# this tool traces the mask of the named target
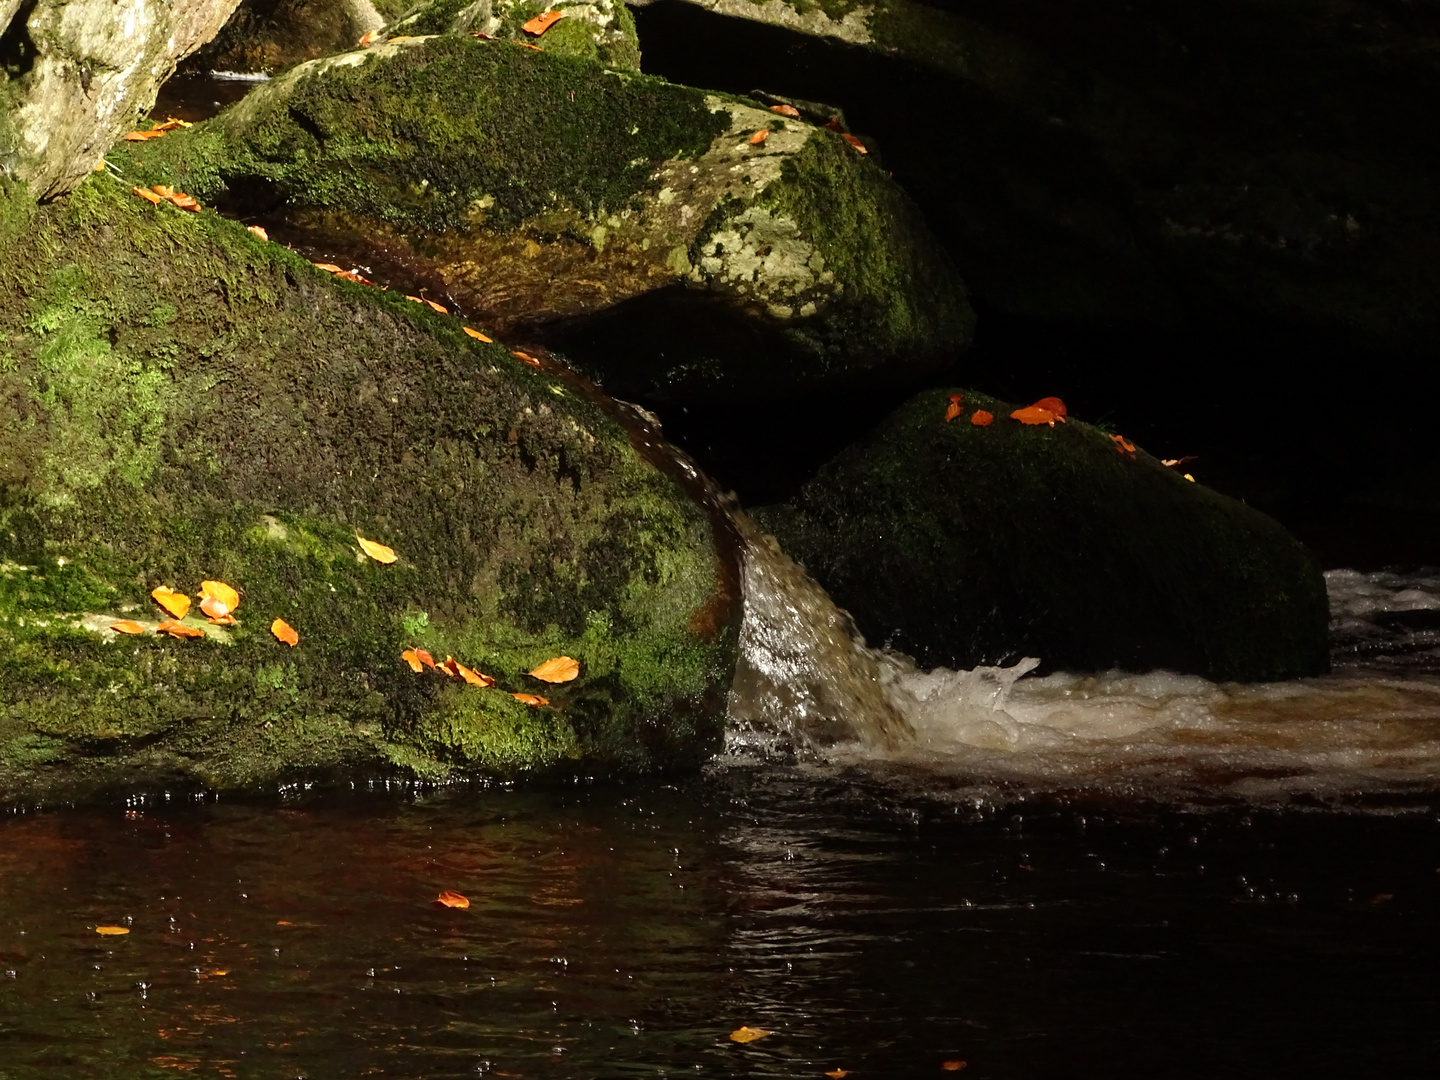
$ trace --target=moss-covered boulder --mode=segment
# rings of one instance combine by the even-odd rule
[[[372,0],[242,0],[220,32],[185,63],[184,68],[190,71],[273,72],[300,62],[354,47],[364,34],[381,30],[387,18]]]
[[[732,558],[706,511],[573,381],[463,333],[460,323],[395,294],[337,280],[220,216],[151,205],[105,174],[45,207],[8,187],[0,206],[0,612],[0,797],[28,796],[66,786],[185,778],[220,786],[260,784],[289,774],[391,769],[433,777],[464,770],[501,774],[551,769],[622,771],[695,762],[714,747],[733,666],[736,610]],[[193,596],[211,578],[239,588],[238,626],[211,626],[194,608],[185,621],[206,636],[184,641],[151,632],[164,615],[149,596],[161,584]],[[401,660],[407,646],[450,657],[498,681],[485,689]],[[553,686],[525,673],[560,654],[579,660],[579,678]],[[398,552],[389,566],[362,555],[360,536]],[[277,617],[299,632],[294,648],[271,635]],[[111,628],[128,619],[147,631],[132,637]],[[511,692],[543,695],[549,704],[526,705]]]
[[[1111,436],[1081,421],[1033,426],[1008,418],[1015,406],[966,390],[961,416],[947,423],[948,391],[923,392],[887,418],[877,431],[827,464],[790,505],[762,512],[761,521],[855,619],[868,640],[911,653],[923,664],[966,667],[1036,655],[1050,669],[1166,668],[1222,680],[1272,680],[1327,671],[1327,601],[1320,569],[1308,551],[1268,517],[1174,472],[1138,448],[1132,452]],[[970,422],[977,409],[994,415],[988,427]]]
[[[554,4],[535,0],[428,0],[412,7],[383,30],[384,36],[427,35],[444,33],[477,34],[496,39],[531,42],[548,52],[593,60],[611,68],[639,71],[640,52],[633,19],[623,0],[555,0]],[[558,12],[562,17],[536,35],[525,32],[523,24],[546,12]]]
[[[750,103],[503,42],[444,35],[396,41],[306,64],[263,86],[213,120],[134,151],[146,174],[247,213],[275,212],[329,250],[358,238],[364,248],[437,272],[453,302],[488,326],[553,342],[581,318],[616,313],[625,347],[595,349],[582,360],[615,393],[677,398],[806,387],[884,372],[912,372],[952,355],[968,342],[973,319],[960,281],[903,192],[840,135]],[[694,332],[695,319],[732,331]],[[659,317],[655,305],[696,318]]]

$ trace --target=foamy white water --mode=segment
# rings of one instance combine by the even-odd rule
[[[1440,786],[1440,683],[1430,662],[1440,653],[1440,574],[1362,574],[1342,570],[1327,575],[1338,663],[1331,676],[1273,684],[1221,684],[1172,672],[1033,675],[1035,658],[1004,668],[921,671],[907,658],[866,648],[843,611],[742,514],[736,517],[747,543],[742,661],[731,696],[726,755],[729,761],[790,759],[907,774],[939,789],[977,797],[1020,792],[1091,792],[1162,799],[1231,798],[1263,802],[1310,796],[1324,800]]]

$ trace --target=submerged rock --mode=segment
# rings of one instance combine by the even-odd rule
[[[299,66],[202,126],[136,151],[149,174],[249,213],[273,210],[328,244],[359,238],[440,274],[452,299],[496,329],[556,340],[556,328],[610,313],[620,319],[621,348],[594,348],[584,360],[612,392],[663,399],[794,389],[885,372],[912,372],[951,356],[968,342],[973,319],[960,280],[902,191],[840,135],[750,103],[511,44],[446,35],[397,41]]]
[[[66,787],[175,780],[248,787],[288,776],[391,769],[431,778],[462,770],[504,775],[553,768],[628,771],[697,761],[717,746],[725,692],[733,672],[738,607],[733,556],[706,510],[636,448],[642,444],[561,373],[533,368],[404,296],[338,280],[217,215],[150,206],[110,176],[97,176],[69,196],[40,208],[12,186],[0,204],[0,552],[0,797],[29,797]],[[239,589],[238,626],[211,626],[193,610],[186,622],[206,633],[198,640],[114,633],[113,622],[134,619],[149,632],[164,615],[149,596],[161,584],[192,596],[207,578]],[[414,674],[400,655],[409,646],[454,659],[499,681],[488,690],[424,669]],[[553,686],[525,673],[561,654],[579,661],[579,678]],[[361,555],[360,536],[398,552],[390,566]],[[277,617],[299,632],[295,648],[271,635]],[[542,694],[550,705],[526,706],[509,692]]]
[[[925,666],[973,667],[1036,655],[1050,670],[1165,669],[1221,680],[1274,680],[1327,671],[1328,607],[1323,579],[1314,557],[1270,518],[1183,476],[1082,421],[1030,426],[1009,418],[1013,406],[967,390],[961,415],[946,423],[947,391],[923,392],[884,421],[878,430],[825,465],[790,504],[756,516],[854,618],[867,639],[912,654]],[[970,422],[977,409],[994,414],[989,427]]]
[[[172,73],[177,62],[215,35],[239,0],[142,0],[119,7],[111,0],[0,0],[0,177],[24,181],[38,197],[50,197],[70,190],[95,168],[109,146],[154,101],[158,87]]]

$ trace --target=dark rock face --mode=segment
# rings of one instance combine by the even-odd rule
[[[1220,680],[1257,681],[1312,675],[1327,670],[1328,611],[1323,579],[1312,556],[1269,517],[1190,481],[1140,450],[1132,456],[1105,434],[1077,420],[1051,426],[1025,426],[1008,417],[1014,406],[966,391],[963,415],[946,423],[947,392],[923,393],[890,416],[877,431],[827,464],[790,505],[762,512],[759,519],[855,619],[868,640],[912,654],[923,664],[967,667],[1037,655],[1047,667],[1080,670],[1164,668]],[[995,415],[990,427],[969,422],[977,408]]]
[[[380,30],[386,18],[370,0],[243,0],[213,40],[197,51],[183,67],[188,71],[274,72],[303,61],[354,47],[358,39],[368,32]]]
[[[0,342],[0,763],[0,795],[29,797],[61,787],[192,778],[216,786],[255,785],[288,775],[395,769],[436,778],[457,770],[502,774],[570,767],[622,772],[693,762],[714,748],[735,656],[734,557],[708,515],[574,380],[520,363],[505,348],[466,337],[458,323],[392,293],[336,281],[285,249],[215,215],[152,206],[100,175],[69,196],[39,209],[20,187],[0,197]],[[148,593],[160,583],[193,595],[202,579],[225,580],[241,590],[238,627],[207,626],[204,640],[116,635],[111,622],[162,618]],[[407,646],[454,658],[499,680],[487,690],[405,665]],[[552,688],[525,673],[562,653],[580,661],[580,678]],[[400,559],[388,566],[360,557],[356,535],[394,547]],[[271,636],[271,619],[284,618],[301,636],[293,649]],[[549,706],[526,706],[505,691],[542,693]]]

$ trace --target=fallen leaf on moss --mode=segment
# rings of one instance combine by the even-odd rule
[[[109,628],[114,631],[121,633],[132,635],[142,634],[146,632],[143,626],[133,621],[127,620],[122,620],[110,624]]]
[[[1172,459],[1162,459],[1161,464],[1169,468],[1178,469],[1191,462],[1198,459],[1198,455],[1182,455],[1181,457]]]
[[[512,350],[512,356],[533,367],[540,367],[541,363],[538,359],[524,352]]]
[[[435,903],[445,907],[464,909],[470,906],[468,898],[456,892],[449,890],[444,890],[437,896]]]
[[[465,334],[485,343],[492,343],[493,339],[478,331],[468,326],[462,328]]]
[[[333,276],[337,278],[368,286],[373,286],[373,282],[359,274],[353,271],[342,271],[335,272]]]
[[[949,1060],[942,1063],[942,1069],[946,1071],[959,1071],[963,1069],[967,1066],[967,1062],[959,1060]]]
[[[163,136],[165,132],[152,129],[148,131],[133,131],[126,133],[123,137],[125,141],[145,141]]]
[[[420,673],[422,670],[422,664],[415,650],[405,650],[401,655],[414,673]]]
[[[121,926],[104,925],[95,927],[95,932],[100,935],[109,936],[116,936],[127,935],[131,932],[129,928]]]
[[[767,1029],[753,1028],[746,1025],[730,1033],[729,1038],[733,1041],[739,1043],[748,1043],[772,1034]]]
[[[949,404],[944,418],[947,423],[952,421],[960,416],[963,410],[963,394],[957,394],[949,396]]]
[[[422,304],[426,302],[420,298],[421,297],[406,294],[406,299]]]
[[[165,200],[162,197],[146,189],[137,186],[132,188],[133,193],[152,203],[157,205]]]
[[[520,45],[525,48],[535,51],[544,51],[542,47],[530,43],[519,41],[514,41],[513,43]]]
[[[555,22],[564,17],[562,12],[551,10],[533,18],[523,24],[521,29],[526,33],[537,37],[545,33]]]
[[[361,548],[368,557],[383,564],[390,564],[397,561],[397,555],[392,548],[366,539],[357,535],[357,540]]]
[[[341,267],[335,264],[329,263],[312,263],[316,268],[333,274],[341,272]]]
[[[247,226],[247,231],[254,235],[262,241],[268,241],[269,239],[267,231],[263,227],[256,225]]]
[[[216,580],[205,580],[201,582],[200,593],[201,598],[213,598],[226,608],[223,614],[228,614],[237,609],[240,602],[238,591],[226,583]]]
[[[427,650],[418,648],[414,650],[415,657],[424,665],[432,669],[438,671],[438,667],[432,656]]]
[[[150,187],[152,192],[164,199],[170,199],[175,193],[173,187],[157,184]]]
[[[447,655],[446,660],[439,665],[439,670],[451,677],[460,677],[460,672],[458,663],[452,657]]]
[[[1126,438],[1118,434],[1109,436],[1116,444],[1118,451],[1133,458],[1136,451],[1136,446]]]
[[[283,619],[276,618],[271,625],[271,633],[280,641],[294,648],[298,643],[299,637],[297,632],[287,623]]]
[[[200,211],[200,204],[192,197],[183,193],[175,193],[168,196],[168,200],[174,205],[179,208],[196,212]]]
[[[380,39],[380,34],[378,30],[371,30],[362,35],[357,42],[357,46],[362,48],[368,47]]]
[[[579,665],[577,661],[567,656],[559,656],[546,661],[528,673],[533,677],[551,683],[563,683],[572,681],[579,676]]]
[[[160,585],[151,591],[151,596],[160,606],[177,619],[183,619],[188,612],[191,605],[190,598],[186,595],[175,591],[164,585]]]
[[[152,131],[164,132],[180,128],[187,128],[193,126],[192,122],[188,122],[172,116],[167,118],[164,122],[152,125]]]
[[[470,31],[470,36],[482,40],[493,41],[500,39],[496,36],[474,31]]]
[[[749,140],[750,144],[757,145],[764,143],[768,137],[770,133],[768,129],[761,129],[753,134]]]
[[[1057,418],[1065,417],[1069,414],[1063,401],[1057,397],[1052,396],[1043,398],[1034,403],[1034,407],[1044,409],[1051,412],[1057,416]]]
[[[993,414],[985,410],[977,410],[971,417],[971,424],[977,426],[989,426],[994,420]]]
[[[841,131],[841,125],[839,119],[833,116],[824,126],[825,129],[837,132]]]
[[[1024,424],[1033,426],[1044,425],[1054,426],[1056,420],[1061,418],[1051,411],[1033,405],[1012,411],[1010,418],[1017,420]]]
[[[549,704],[548,699],[542,696],[525,693],[515,692],[510,695],[525,704],[532,706],[540,706]]]
[[[468,684],[484,688],[493,686],[497,683],[494,678],[474,670],[456,661],[455,666],[458,673]]]
[[[448,309],[442,305],[426,298],[423,302],[429,306],[433,310],[441,314],[449,314]]]
[[[1182,474],[1186,480],[1191,482],[1195,482],[1195,478],[1189,473]]]
[[[868,154],[868,150],[861,140],[857,137],[849,133],[842,132],[841,137],[858,152],[862,154]]]
[[[787,104],[777,104],[769,107],[770,111],[786,117],[795,118],[799,118],[801,114],[794,106]]]
[[[160,623],[156,628],[155,632],[159,634],[163,633],[178,639],[204,637],[206,632],[198,628],[188,626],[176,620],[167,620]]]

